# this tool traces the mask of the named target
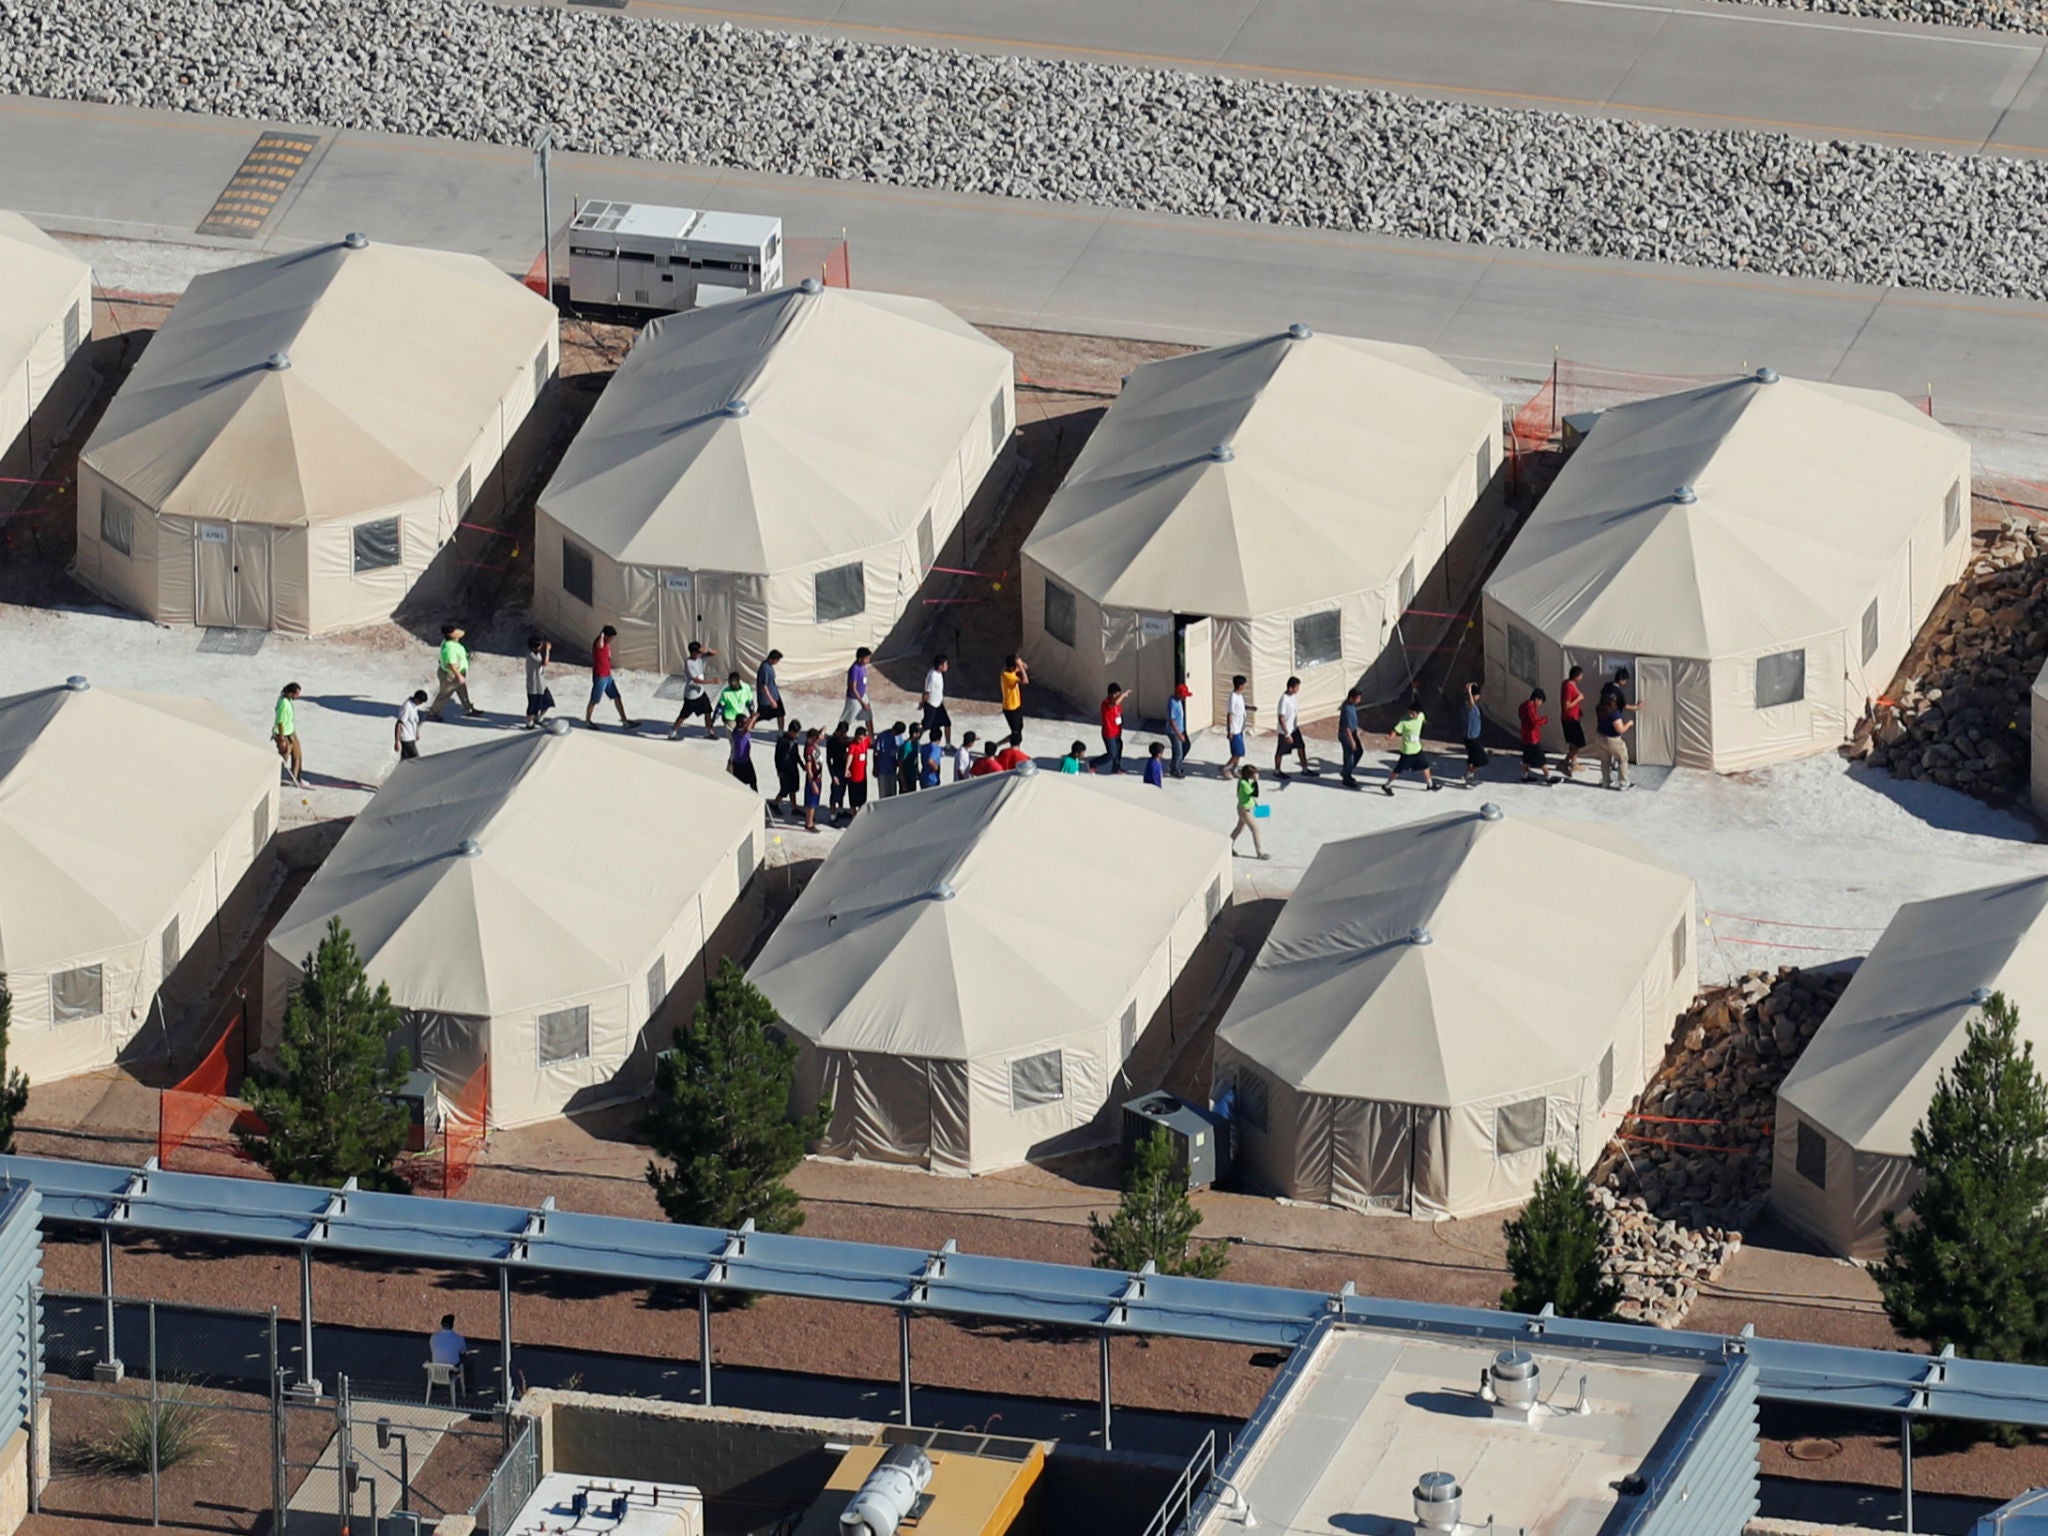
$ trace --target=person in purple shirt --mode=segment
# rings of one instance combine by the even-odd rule
[[[845,696],[840,723],[849,727],[858,724],[866,724],[872,734],[874,730],[874,717],[868,694],[869,661],[873,652],[867,647],[859,647],[846,675]]]
[[[751,761],[752,735],[756,717],[749,712],[737,718],[733,724],[728,765],[728,770],[738,781],[757,792],[759,787],[756,772]]]
[[[1150,744],[1148,758],[1143,771],[1143,782],[1148,786],[1164,788],[1165,766],[1163,757],[1164,743],[1155,741]]]

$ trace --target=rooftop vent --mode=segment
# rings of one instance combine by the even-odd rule
[[[1439,1470],[1423,1473],[1413,1490],[1413,1502],[1417,1527],[1422,1532],[1441,1533],[1455,1532],[1458,1528],[1462,1504],[1462,1490],[1456,1478],[1451,1473]]]
[[[1978,1007],[1982,1007],[1990,1001],[1992,994],[1991,989],[1980,986],[1972,990],[1969,1000]],[[83,685],[83,679],[73,678],[71,682],[73,686]]]
[[[1409,930],[1406,941],[1413,946],[1426,946],[1433,943],[1433,937],[1427,927],[1418,925]]]
[[[1755,381],[1761,384],[1774,384],[1780,381],[1780,375],[1774,368],[1767,366],[1756,369],[1754,376]]]
[[[287,353],[280,351],[270,354],[266,359],[264,365],[266,369],[273,371],[283,371],[291,368],[291,362]]]
[[[366,248],[369,244],[368,236],[360,231],[351,231],[345,235],[342,242],[345,247],[352,250],[358,250]]]
[[[1218,462],[1232,462],[1235,457],[1234,449],[1229,443],[1222,443],[1214,446],[1209,452],[1209,459]]]
[[[461,858],[470,859],[481,857],[483,851],[479,842],[471,838],[465,838],[458,844],[457,853]]]
[[[807,295],[815,295],[822,292],[824,285],[818,277],[804,277],[798,285],[800,291]]]
[[[933,887],[929,894],[929,899],[936,901],[950,901],[955,899],[956,892],[950,882],[941,881]]]
[[[69,691],[78,692],[88,691],[91,686],[88,679],[82,675],[72,675],[66,679],[65,686]]]
[[[722,409],[725,416],[736,418],[744,417],[750,414],[750,407],[747,401],[742,398],[735,398],[728,401]]]
[[[1314,333],[1306,324],[1294,323],[1288,327],[1287,335],[1294,340],[1306,340],[1311,338]]]
[[[1539,1400],[1541,1380],[1540,1366],[1530,1353],[1517,1349],[1505,1349],[1496,1354],[1488,1370],[1488,1381],[1497,1402],[1504,1407],[1527,1410]]]
[[[564,736],[570,734],[571,724],[567,719],[557,718],[546,722],[544,729],[551,735]]]
[[[1014,771],[1017,775],[1026,777],[1034,775],[1039,771],[1037,765],[1034,761],[1028,760],[1019,764]]]
[[[840,1536],[896,1536],[900,1526],[914,1513],[934,1471],[929,1457],[923,1449],[914,1445],[895,1445],[884,1455],[839,1516]]]
[[[1497,822],[1504,819],[1504,813],[1501,807],[1495,803],[1489,802],[1482,805],[1479,811],[1479,816],[1483,821],[1492,822]]]
[[[1672,492],[1672,502],[1681,505],[1692,505],[1698,500],[1695,488],[1689,485],[1681,485]]]

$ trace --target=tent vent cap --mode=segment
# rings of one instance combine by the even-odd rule
[[[571,733],[571,723],[566,719],[556,719],[547,721],[544,728],[548,734],[558,736],[565,736]]]
[[[1977,1006],[1982,1007],[1990,1001],[1992,994],[1990,988],[1980,986],[1972,990],[1970,997],[1971,1002]],[[73,679],[74,683],[82,682],[82,679]]]
[[[281,351],[271,353],[266,359],[264,365],[266,369],[273,371],[282,371],[291,368],[291,362],[288,353]]]
[[[750,413],[750,406],[745,399],[736,397],[727,402],[722,409],[724,415],[735,418],[744,417]]]
[[[1297,341],[1310,339],[1314,334],[1310,327],[1300,322],[1289,325],[1287,333],[1288,337]]]
[[[1019,764],[1014,771],[1017,775],[1026,777],[1034,775],[1039,771],[1036,762],[1028,760]]]
[[[65,686],[68,691],[81,692],[88,691],[90,687],[89,679],[82,675],[72,675],[66,679]]]
[[[1217,462],[1232,462],[1235,457],[1234,449],[1229,443],[1218,443],[1209,452],[1210,459]]]
[[[1504,819],[1504,812],[1498,804],[1491,802],[1487,802],[1480,807],[1479,815],[1482,820],[1489,822],[1497,822]]]
[[[1754,376],[1755,381],[1761,384],[1774,384],[1780,381],[1780,374],[1773,367],[1766,366],[1756,369]]]
[[[1424,1532],[1454,1532],[1458,1528],[1462,1503],[1462,1489],[1454,1475],[1446,1471],[1437,1470],[1423,1473],[1413,1490],[1413,1503],[1417,1527]]]
[[[480,857],[484,851],[478,841],[472,838],[465,838],[459,843],[456,851],[459,856],[466,859],[471,859]]]
[[[1427,927],[1418,925],[1408,930],[1407,941],[1410,945],[1425,946],[1433,943],[1433,937]]]
[[[347,249],[358,250],[366,248],[369,243],[367,235],[360,231],[351,231],[345,235],[342,243]]]
[[[1675,489],[1672,495],[1673,502],[1680,505],[1692,505],[1698,500],[1695,488],[1689,485],[1681,485]]]
[[[955,889],[949,882],[941,881],[933,887],[929,894],[930,899],[937,901],[952,901],[956,895]]]
[[[822,292],[824,286],[820,279],[813,277],[804,277],[798,285],[801,292],[807,295],[815,295]]]

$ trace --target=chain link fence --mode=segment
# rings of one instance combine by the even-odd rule
[[[539,1479],[539,1462],[535,1419],[522,1419],[510,1446],[468,1513],[475,1519],[477,1536],[499,1536],[510,1529],[519,1512],[534,1492]]]

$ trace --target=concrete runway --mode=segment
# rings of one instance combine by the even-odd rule
[[[1933,396],[1941,419],[1995,431],[2034,432],[2048,398],[2048,306],[1648,265],[638,162],[623,158],[559,156],[553,177],[559,223],[575,194],[779,213],[792,236],[848,234],[857,286],[926,294],[981,322],[1205,343],[1273,330],[1297,320],[1332,331],[1426,345],[1475,372],[1520,379],[1548,374],[1554,355],[1602,368],[1705,377],[1768,363],[1787,373]],[[206,117],[0,97],[0,202],[60,231],[207,244],[193,232],[256,138],[258,125]],[[540,202],[529,156],[515,148],[327,131],[309,166],[253,241],[213,243],[262,252],[292,249],[360,228],[376,238],[476,252],[523,272],[540,250]]]
[[[2021,34],[1928,27],[1697,0],[1123,0],[1107,5],[1085,0],[627,0],[628,13],[700,23],[815,31],[892,43],[1095,59],[1119,64],[1268,75],[1309,83],[1665,121],[1701,127],[1762,129],[1806,136],[1871,138],[1960,152],[2048,153],[2048,39]]]

